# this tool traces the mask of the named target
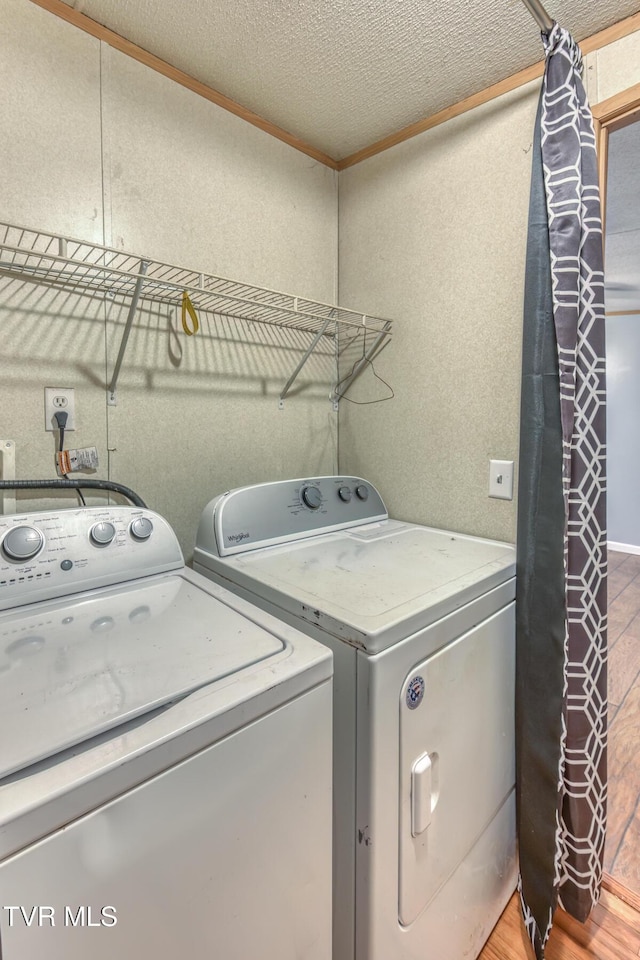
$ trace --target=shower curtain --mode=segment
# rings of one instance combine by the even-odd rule
[[[581,53],[570,35],[556,24],[543,39],[547,59],[535,130],[526,265],[519,477],[517,591],[517,794],[520,867],[519,888],[525,923],[538,960],[542,960],[557,903],[578,919],[585,920],[599,898],[606,826],[606,748],[607,724],[606,639],[605,420],[604,293],[601,216],[593,123],[580,76]]]

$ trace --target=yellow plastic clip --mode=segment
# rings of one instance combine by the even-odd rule
[[[184,332],[187,336],[191,336],[197,333],[199,329],[199,323],[197,315],[191,300],[185,289],[182,296],[182,325]],[[187,312],[191,320],[191,328],[189,325],[187,318]]]

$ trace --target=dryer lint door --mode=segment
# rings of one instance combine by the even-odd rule
[[[412,669],[403,683],[400,700],[399,895],[399,920],[404,926],[412,923],[473,847],[515,785],[514,731],[515,605],[511,604]]]

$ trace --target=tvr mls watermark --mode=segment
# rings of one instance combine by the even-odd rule
[[[68,927],[114,927],[117,923],[117,909],[113,906],[104,906],[98,909],[87,905],[73,906],[65,906],[59,909],[49,906],[40,905],[36,906],[5,905],[2,909],[8,913],[8,926],[45,927],[63,926]]]

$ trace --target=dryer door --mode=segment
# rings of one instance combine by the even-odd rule
[[[408,674],[400,691],[399,920],[404,926],[412,923],[474,846],[513,788],[515,780],[514,734],[515,604],[511,604],[418,665]]]

